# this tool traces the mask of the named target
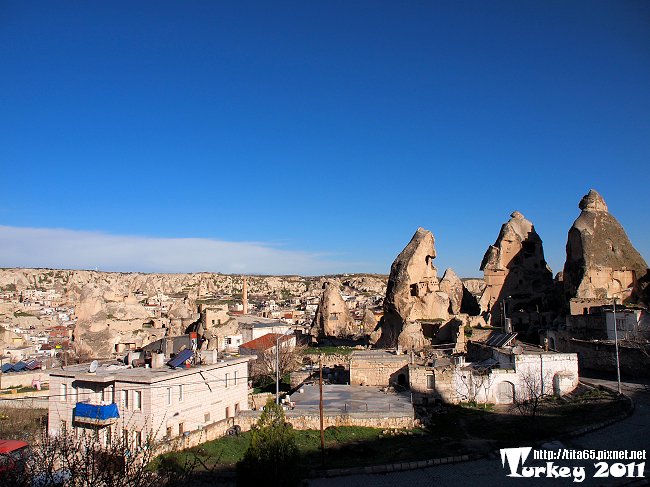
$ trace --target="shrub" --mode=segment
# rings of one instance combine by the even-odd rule
[[[237,486],[257,485],[294,486],[299,484],[300,478],[300,472],[298,468],[298,449],[296,443],[295,434],[291,425],[285,421],[285,415],[281,407],[269,399],[256,425],[251,429],[251,442],[241,462],[237,463]]]

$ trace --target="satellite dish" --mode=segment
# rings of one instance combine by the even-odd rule
[[[93,360],[90,365],[89,369],[89,373],[95,373],[99,365],[97,360]]]
[[[523,353],[523,349],[521,346],[517,345],[518,346],[514,346],[512,349],[513,354],[517,355],[521,355]]]

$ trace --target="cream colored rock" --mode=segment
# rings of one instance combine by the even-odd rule
[[[517,309],[530,307],[533,312],[540,302],[544,308],[548,298],[554,291],[553,277],[544,257],[542,242],[533,225],[520,212],[515,211],[508,222],[504,223],[494,244],[489,247],[485,254],[480,268],[484,273],[486,287],[480,300],[481,309],[488,314],[493,323],[500,323],[503,315],[502,310],[504,303]]]
[[[354,320],[348,308],[339,291],[339,282],[327,282],[324,286],[323,294],[313,321],[311,332],[312,336],[321,338],[326,337],[347,337],[356,335],[359,332],[355,328]]]
[[[419,227],[409,243],[392,264],[384,304],[384,314],[381,325],[382,334],[376,345],[380,347],[394,347],[398,345],[398,340],[407,323],[412,323],[418,320],[438,320],[447,321],[449,317],[449,297],[444,293],[440,291],[440,284],[437,275],[437,270],[433,264],[436,254],[434,246],[434,238],[431,232]]]
[[[400,333],[397,341],[398,349],[406,351],[418,351],[423,349],[430,343],[423,333],[422,326],[417,322],[407,322]]]
[[[450,307],[449,312],[454,315],[461,313],[461,307],[463,299],[463,284],[461,280],[451,268],[448,268],[440,282],[440,290],[448,296],[450,301]]]
[[[632,287],[636,292],[640,291],[637,287],[638,281],[646,275],[648,271],[646,262],[632,244],[622,226],[608,210],[606,203],[599,193],[592,189],[582,199],[579,204],[581,212],[569,231],[566,249],[567,255],[563,273],[563,284],[567,298],[593,300],[593,304],[608,304],[614,297],[625,299],[631,297],[631,292],[620,292]]]

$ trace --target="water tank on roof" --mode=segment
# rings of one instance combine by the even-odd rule
[[[151,368],[154,369],[161,368],[164,366],[165,360],[165,355],[162,353],[152,353],[151,358]]]

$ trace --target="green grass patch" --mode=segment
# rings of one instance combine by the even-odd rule
[[[14,313],[14,317],[31,317],[36,315],[33,315],[33,314],[21,311],[15,311]]]
[[[339,468],[406,461],[422,460],[439,456],[456,455],[469,452],[461,443],[453,441],[442,444],[439,433],[420,429],[408,430],[393,430],[395,434],[384,435],[384,430],[377,428],[351,427],[330,427],[325,430],[325,467],[330,468]],[[201,470],[215,470],[232,469],[238,461],[242,459],[250,443],[250,432],[246,432],[237,437],[225,437],[188,450],[164,455],[161,460],[178,464],[190,463],[197,459]],[[301,465],[309,470],[322,467],[320,447],[320,430],[302,430],[296,432],[296,442],[300,451]]]
[[[348,347],[322,346],[324,347],[309,347],[304,350],[303,353],[309,355],[317,355],[321,354],[326,355],[349,355],[356,349]]]

